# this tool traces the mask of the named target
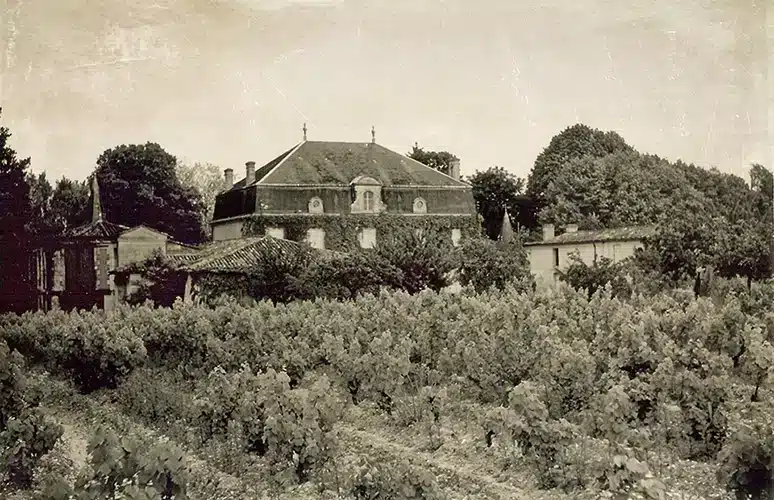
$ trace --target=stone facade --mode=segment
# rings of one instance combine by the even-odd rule
[[[459,180],[459,162],[452,167],[452,177],[374,143],[315,142],[306,140],[255,171],[253,161],[245,165],[245,179],[233,184],[233,169],[224,172],[229,189],[217,196],[212,228],[214,242],[244,237],[245,220],[255,216],[301,216],[308,215],[338,217],[389,214],[431,218],[441,216],[456,216],[464,218],[477,218],[471,186]],[[295,238],[304,239],[317,248],[324,248],[326,235],[324,227],[311,227]],[[360,246],[372,247],[379,237],[374,227],[358,229]],[[273,223],[266,226],[265,235],[286,238],[289,233]],[[456,245],[462,233],[451,228],[448,235]]]
[[[605,257],[616,263],[634,255],[637,249],[644,246],[643,240],[654,232],[652,227],[636,227],[609,229],[597,231],[579,231],[575,225],[569,225],[565,233],[558,236],[554,235],[554,225],[545,225],[543,229],[543,241],[533,242],[525,244],[529,257],[531,272],[535,275],[537,282],[549,285],[557,282],[557,271],[566,269],[569,264],[570,255],[576,252],[585,263],[590,265],[597,259]]]

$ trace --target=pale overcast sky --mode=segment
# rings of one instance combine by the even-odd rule
[[[460,157],[463,175],[496,165],[526,177],[536,157],[556,133],[577,122],[618,133],[639,150],[746,176],[750,161],[772,164],[772,139],[766,123],[774,113],[766,72],[774,46],[766,36],[766,0],[201,0],[0,0],[2,49],[0,90],[1,122],[12,129],[12,144],[22,156],[32,156],[33,171],[82,179],[90,173],[100,152],[121,143],[157,142],[179,158],[243,170],[245,160],[263,164],[301,140],[303,123],[307,121],[309,140],[368,141],[373,124],[378,143],[405,154],[416,140],[425,148],[450,151]]]

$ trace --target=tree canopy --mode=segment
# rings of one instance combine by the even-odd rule
[[[197,190],[202,199],[204,209],[202,214],[204,219],[205,227],[213,218],[216,195],[226,189],[225,179],[221,170],[218,166],[207,163],[195,163],[191,165],[182,163],[178,163],[176,169],[178,177],[182,185]]]
[[[9,140],[13,136],[7,127],[0,126],[0,311],[21,311],[27,306],[33,291],[29,276],[29,267],[30,259],[27,253],[27,229],[32,217],[30,198],[30,189],[27,179],[27,170],[30,164],[30,158],[20,159],[15,150],[10,147]]]
[[[570,162],[586,157],[599,158],[618,152],[630,152],[634,149],[627,144],[621,136],[614,132],[605,132],[595,129],[583,124],[577,124],[567,128],[552,138],[549,144],[537,157],[527,183],[527,195],[534,200],[539,210],[558,201],[555,194],[549,191],[551,183],[563,172]]]
[[[416,142],[412,149],[412,151],[407,154],[408,157],[433,168],[440,171],[445,174],[450,175],[450,165],[453,160],[459,160],[456,156],[446,151],[434,152],[436,151],[427,151],[420,147]]]
[[[485,233],[492,239],[496,239],[500,232],[503,220],[503,216],[506,209],[511,217],[511,221],[516,223],[520,226],[531,226],[530,221],[532,215],[527,204],[521,194],[524,185],[524,181],[501,167],[496,166],[483,171],[478,171],[466,180],[472,185],[472,190],[478,213],[483,217]]]
[[[204,239],[203,216],[205,209],[201,196],[193,187],[183,185],[177,175],[176,158],[167,152],[158,144],[149,142],[145,144],[123,145],[107,150],[98,158],[96,174],[101,190],[104,215],[110,222],[132,226],[143,224],[163,232],[184,243],[198,243]]]

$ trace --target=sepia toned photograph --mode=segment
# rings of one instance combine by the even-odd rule
[[[774,4],[766,0],[0,0],[0,500],[774,500],[774,52]]]

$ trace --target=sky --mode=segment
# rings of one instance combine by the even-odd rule
[[[156,142],[183,161],[209,163],[243,172],[246,160],[262,165],[302,140],[302,124],[307,123],[309,140],[368,142],[374,126],[378,143],[405,154],[415,142],[426,149],[450,151],[460,158],[464,176],[497,165],[526,178],[536,157],[557,133],[576,123],[620,133],[635,149],[747,177],[752,161],[774,167],[774,89],[774,80],[767,85],[767,68],[774,68],[774,7],[763,0],[448,0],[59,0],[0,0],[0,123],[12,131],[11,145],[22,157],[31,157],[33,172],[47,172],[48,178],[86,178],[102,151],[121,144]]]

